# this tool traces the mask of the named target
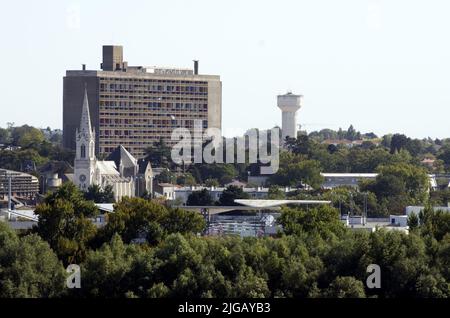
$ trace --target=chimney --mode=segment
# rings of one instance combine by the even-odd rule
[[[199,61],[197,60],[193,60],[194,64],[194,75],[198,75],[198,71]]]
[[[82,70],[85,71],[86,69],[86,64],[82,64]]]

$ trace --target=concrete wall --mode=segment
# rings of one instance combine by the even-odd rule
[[[222,129],[222,85],[221,81],[208,81],[208,127],[213,127],[217,128]]]
[[[99,140],[98,141],[99,135],[98,131],[99,123],[99,98],[98,94],[99,88],[99,82],[97,76],[83,76],[69,77],[65,76],[63,80],[63,146],[67,148],[75,150],[76,146],[76,138],[75,133],[80,124],[84,93],[85,83],[87,88],[89,106],[91,122],[92,127],[95,129],[96,135],[96,154],[98,154]]]

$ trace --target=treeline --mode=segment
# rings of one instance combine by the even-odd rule
[[[281,151],[281,161],[298,164],[302,161],[310,160],[301,164],[303,170],[317,170],[321,172],[358,173],[369,173],[376,172],[379,167],[383,165],[402,163],[413,165],[424,169],[429,173],[450,173],[450,139],[413,139],[401,134],[386,135],[379,139],[374,133],[362,134],[350,128],[337,136],[345,136],[353,140],[364,138],[363,144],[350,146],[344,145],[338,145],[322,143],[325,139],[332,139],[334,135],[331,130],[325,130],[287,139],[287,151]],[[260,172],[260,165],[247,163],[242,164],[194,164],[183,166],[177,166],[170,160],[170,149],[163,141],[159,141],[147,149],[147,158],[155,166],[161,166],[169,168],[172,172],[163,173],[158,177],[161,182],[169,182],[184,185],[200,184],[211,185],[224,185],[235,179],[246,181],[249,174],[256,175]],[[315,180],[309,180],[312,186],[319,186],[320,179]],[[424,163],[425,158],[428,162]]]
[[[296,139],[288,139],[288,146],[289,152],[317,162],[322,172],[374,172],[378,166],[393,163],[408,163],[424,168],[430,173],[450,173],[450,139],[413,139],[401,134],[385,135],[379,138],[373,133],[360,133],[351,126],[346,130],[341,129],[337,131],[326,129],[306,135],[301,135]],[[25,170],[26,163],[31,162],[38,167],[50,160],[65,161],[72,165],[75,152],[61,147],[61,134],[55,132],[48,128],[44,130],[25,125],[20,127],[11,126],[6,129],[0,128],[0,144],[5,149],[0,149],[0,167],[15,170]],[[202,184],[215,186],[228,184],[235,179],[246,181],[249,174],[254,175],[259,173],[259,165],[246,163],[240,164],[196,164],[181,166],[174,164],[171,159],[171,148],[161,139],[146,149],[146,159],[151,162],[153,167],[166,167],[172,170],[159,175],[157,181],[175,183],[185,185]],[[361,145],[355,145],[350,148],[344,145],[330,145],[322,143],[325,139],[336,139],[365,140]],[[432,160],[427,164],[422,164],[423,159]],[[101,153],[99,157],[105,156]]]
[[[62,135],[48,128],[44,130],[26,125],[14,127],[12,125],[5,129],[0,127],[0,168],[28,172],[35,172],[35,168],[46,163],[50,160],[61,161],[65,161],[72,165],[74,157],[74,152],[63,148],[62,145]]]
[[[352,232],[341,223],[337,209],[327,206],[304,210],[297,207],[284,208],[279,221],[285,231],[276,237],[256,238],[222,237],[201,237],[197,235],[206,227],[203,218],[198,214],[170,208],[157,201],[149,201],[137,198],[126,199],[116,205],[116,213],[110,215],[109,224],[98,230],[89,219],[97,214],[91,201],[84,200],[82,195],[74,186],[66,185],[48,197],[44,205],[38,207],[39,223],[32,233],[15,234],[6,223],[0,223],[0,297],[382,297],[450,297],[450,214],[431,211],[428,207],[416,220],[411,220],[412,230],[409,235],[398,232],[380,230],[374,233]],[[81,289],[67,289],[65,267],[73,263],[81,265]],[[381,289],[369,289],[366,285],[368,264],[378,264],[381,270]]]

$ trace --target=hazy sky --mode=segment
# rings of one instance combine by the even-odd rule
[[[80,69],[83,62],[90,69],[98,69],[101,61],[101,45],[106,44],[124,45],[124,58],[131,65],[152,65],[192,67],[192,59],[200,59],[200,73],[220,75],[223,83],[223,125],[227,136],[251,128],[270,128],[281,123],[281,114],[276,105],[276,95],[291,90],[304,96],[304,105],[299,114],[299,122],[309,131],[325,128],[346,128],[352,123],[358,131],[378,133],[399,132],[416,137],[450,137],[450,40],[450,1],[373,0],[247,1],[243,0],[115,1],[25,1],[15,0],[2,3],[0,25],[1,43],[0,58],[2,75],[0,79],[0,126],[6,126],[6,122],[56,128],[62,128],[62,79],[66,69]]]

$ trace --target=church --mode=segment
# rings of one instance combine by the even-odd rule
[[[82,191],[87,191],[88,187],[95,184],[99,186],[103,189],[109,185],[112,187],[116,203],[125,196],[131,197],[140,196],[145,192],[150,193],[152,192],[153,175],[150,163],[143,160],[138,160],[131,155],[124,147],[120,145],[104,160],[97,160],[95,153],[95,130],[91,125],[87,92],[85,88],[84,98],[82,108],[80,126],[76,131],[76,154],[74,164],[74,172],[73,181]]]

